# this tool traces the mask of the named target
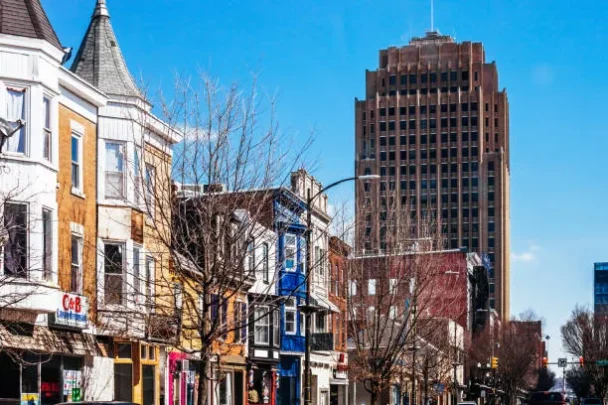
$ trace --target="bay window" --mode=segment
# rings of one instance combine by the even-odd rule
[[[28,254],[28,206],[24,203],[20,203],[6,202],[4,208],[4,227],[6,232],[7,240],[4,245],[4,274],[8,276],[20,277],[27,278]]]
[[[147,211],[149,216],[153,218],[154,216],[154,198],[156,175],[154,167],[152,165],[146,164],[145,169],[145,199]]]
[[[124,288],[124,273],[123,269],[124,265],[124,243],[106,242],[104,244],[104,286],[105,304],[123,304]]]
[[[15,121],[20,119],[25,122],[26,112],[26,89],[11,88],[7,88],[7,109],[5,118],[9,121]],[[21,154],[25,154],[26,150],[26,128],[24,126],[8,139],[6,147],[6,151],[9,152]]]
[[[52,215],[52,211],[48,209],[44,208],[42,212],[43,238],[43,258],[42,262],[43,266],[43,280],[50,280],[52,275],[53,253],[53,238]]]
[[[133,261],[132,265],[133,271],[133,288],[135,301],[138,302],[142,293],[142,276],[140,268],[141,254],[141,250],[142,250],[140,246],[135,245],[133,248]]]
[[[296,237],[293,235],[285,235],[285,266],[287,271],[296,271]]]
[[[270,316],[269,312],[268,307],[264,306],[256,306],[254,313],[254,340],[255,344],[264,345],[268,345],[270,336]]]
[[[284,306],[285,312],[285,334],[292,335],[296,334],[296,315],[297,311],[296,309],[295,298],[288,298],[285,302]]]
[[[265,283],[269,283],[270,270],[269,263],[269,244],[267,243],[263,243],[262,248],[262,278]]]
[[[273,344],[275,346],[279,346],[280,338],[280,313],[278,309],[273,310]]]
[[[114,199],[123,199],[125,196],[125,189],[124,185],[125,181],[124,171],[125,167],[124,162],[124,144],[115,142],[106,142],[105,145],[105,198]]]
[[[43,99],[43,158],[51,163],[52,160],[52,140],[51,117],[51,102],[49,98],[45,97]]]

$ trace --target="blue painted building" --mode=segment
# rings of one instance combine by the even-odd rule
[[[300,405],[302,393],[302,374],[303,358],[305,350],[305,323],[304,314],[297,308],[305,303],[306,290],[305,247],[305,235],[306,227],[302,220],[306,210],[304,202],[286,189],[278,189],[273,204],[275,231],[278,237],[278,293],[283,298],[281,306],[280,344],[279,383],[277,398],[277,405]]]

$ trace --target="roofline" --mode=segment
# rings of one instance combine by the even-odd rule
[[[441,249],[443,250],[421,251],[413,252],[409,251],[397,253],[385,254],[361,255],[355,255],[352,259],[354,260],[370,258],[382,258],[400,256],[408,255],[427,254],[436,254],[457,253],[461,253],[468,254],[469,252],[462,249]]]
[[[24,48],[43,52],[60,64],[65,54],[65,51],[59,49],[45,40],[37,38],[28,37],[24,37],[0,33],[0,45],[5,45],[20,48]]]
[[[87,100],[97,107],[100,107],[106,105],[108,100],[108,96],[96,87],[63,66],[61,66],[58,79],[60,84],[77,95]]]

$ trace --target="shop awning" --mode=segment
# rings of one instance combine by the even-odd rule
[[[51,353],[83,356],[88,355],[97,355],[98,353],[95,338],[93,335],[72,331],[51,329],[47,327],[10,322],[0,323],[0,347],[10,348],[24,351],[28,351],[40,353]]]
[[[314,292],[311,292],[311,296],[312,304],[316,306],[324,309],[329,311],[339,313],[340,309],[328,299]]]

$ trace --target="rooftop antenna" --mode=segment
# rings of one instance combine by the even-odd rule
[[[434,0],[430,0],[431,4],[430,12],[431,22],[431,32],[434,32]]]

